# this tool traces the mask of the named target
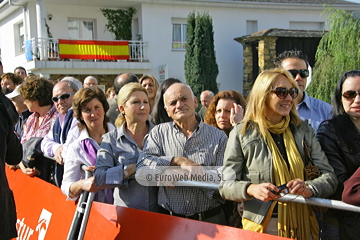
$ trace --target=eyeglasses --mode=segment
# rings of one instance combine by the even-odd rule
[[[297,78],[295,77],[299,74],[301,78],[305,78],[309,76],[309,70],[305,69],[301,69],[303,70],[288,70],[291,74],[294,77],[292,78]]]
[[[289,93],[293,100],[294,99],[298,96],[298,90],[297,88],[293,88],[289,89],[282,87],[278,87],[273,89],[272,88],[271,92],[276,94],[280,99],[285,99],[288,95]]]
[[[342,95],[344,98],[349,99],[353,99],[358,95],[360,95],[360,89],[359,91],[347,90],[349,91],[345,91]]]
[[[55,103],[57,103],[59,99],[65,100],[69,98],[71,96],[75,94],[75,92],[71,92],[73,93],[65,93],[59,96],[51,98],[53,99],[51,100]]]

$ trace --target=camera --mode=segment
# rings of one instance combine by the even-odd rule
[[[284,193],[285,194],[289,193],[289,190],[287,186],[286,188],[287,183],[284,184],[276,187],[279,189],[279,193]]]

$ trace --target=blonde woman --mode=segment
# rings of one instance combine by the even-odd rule
[[[313,239],[319,239],[319,230],[316,218],[311,206],[305,204],[276,202],[276,199],[280,196],[278,186],[285,184],[290,193],[301,195],[306,198],[317,196],[323,198],[332,194],[337,187],[337,180],[333,170],[324,154],[312,128],[307,122],[303,122],[298,116],[294,100],[297,96],[299,89],[288,71],[280,69],[264,70],[258,77],[255,82],[249,96],[246,112],[243,120],[230,134],[224,157],[223,179],[220,185],[220,193],[225,199],[244,202],[244,209],[242,223],[244,229],[272,234],[290,238],[306,240]],[[305,155],[303,149],[303,140],[309,147],[314,164],[319,168],[321,175],[316,179],[309,181],[305,181],[303,172]]]
[[[103,136],[103,140],[97,155],[95,174],[95,182],[98,187],[103,188],[108,188],[115,187],[114,196],[114,204],[116,205],[156,212],[158,208],[157,203],[157,187],[147,187],[139,184],[135,178],[135,167],[138,159],[139,153],[142,149],[144,144],[144,138],[154,126],[148,120],[150,109],[147,90],[138,83],[128,83],[120,89],[118,96],[118,105],[120,114],[115,123],[117,129],[111,131]]]
[[[141,77],[139,81],[142,86],[143,87],[147,90],[148,94],[149,101],[150,107],[150,112],[152,111],[155,101],[156,94],[159,87],[159,85],[157,81],[154,76],[149,75],[145,75]]]

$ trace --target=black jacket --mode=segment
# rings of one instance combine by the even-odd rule
[[[330,165],[333,167],[338,179],[338,186],[334,195],[330,198],[338,200],[341,200],[341,195],[344,188],[344,182],[349,179],[360,166],[360,133],[359,133],[347,114],[343,114],[335,117],[329,120],[324,121],[319,127],[317,133],[317,137],[321,145],[323,150],[328,158]],[[354,239],[360,239],[360,215],[359,213],[343,211],[336,211],[335,216],[337,216],[340,223],[345,229],[348,234]]]
[[[0,217],[0,239],[9,239],[17,237],[16,222],[16,215],[15,204],[12,192],[9,188],[8,183],[6,176],[5,169],[5,162],[11,165],[16,165],[21,161],[22,155],[22,147],[18,139],[13,130],[13,126],[9,117],[7,111],[0,111]],[[0,110],[6,108],[1,102]],[[12,104],[11,102],[8,103]]]

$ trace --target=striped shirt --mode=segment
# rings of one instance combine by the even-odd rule
[[[173,157],[186,157],[195,162],[204,166],[222,166],[224,153],[228,137],[224,132],[214,127],[200,121],[199,125],[188,139],[184,135],[174,122],[170,122],[157,125],[151,130],[145,143],[143,151],[139,156],[137,170],[143,166],[169,166]],[[205,189],[190,187],[179,187],[173,188],[159,187],[158,204],[167,210],[175,213],[188,216],[206,211],[221,205],[224,201],[218,194]]]

